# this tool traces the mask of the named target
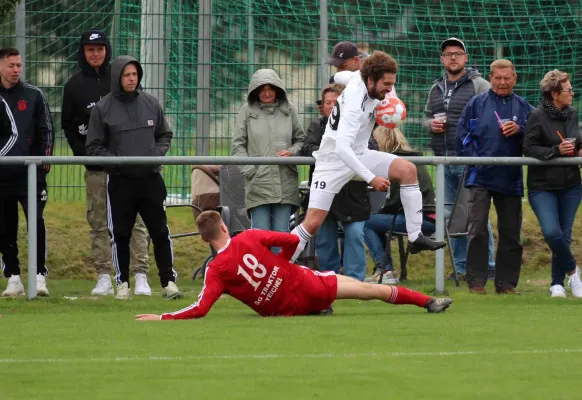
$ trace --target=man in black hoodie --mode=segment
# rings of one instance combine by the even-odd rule
[[[111,69],[109,64],[112,54],[111,44],[105,32],[93,28],[83,33],[80,39],[78,58],[80,70],[70,78],[64,86],[61,123],[69,144],[75,156],[86,156],[85,148],[89,121],[92,108],[110,91],[111,83],[110,75]],[[107,216],[106,175],[101,166],[87,165],[85,173],[87,208],[87,220],[90,226],[91,252],[94,267],[98,275],[97,285],[92,291],[92,295],[114,295],[110,275],[112,268],[111,245],[107,224]],[[130,246],[132,268],[135,272],[135,284],[134,294],[139,295],[152,295],[147,281],[148,261],[148,242],[147,231],[139,215],[133,228]]]
[[[0,156],[51,156],[53,149],[53,128],[50,110],[43,92],[36,87],[21,81],[22,63],[18,49],[4,48],[0,50],[0,96],[4,98],[2,102],[7,120],[2,126],[12,126],[8,132],[5,128],[0,134]],[[3,292],[2,296],[15,296],[24,295],[24,289],[20,277],[17,241],[18,219],[18,203],[20,203],[28,219],[27,192],[27,167],[10,165],[0,167],[0,250],[4,275],[8,280],[7,289]],[[46,233],[43,212],[47,199],[46,175],[50,169],[49,165],[39,166],[37,177],[37,294],[41,296],[49,296],[46,282],[47,269],[45,265],[46,253]]]
[[[158,268],[163,297],[172,299],[182,297],[175,283],[177,275],[173,269],[173,256],[172,247],[165,209],[166,187],[160,172],[162,167],[158,165],[107,165],[104,170],[108,175],[107,187],[109,226],[112,242],[113,261],[116,272],[115,279],[118,286],[116,299],[129,299],[129,244],[133,227],[138,213],[141,215],[152,239],[155,257]],[[172,133],[165,119],[163,111],[158,100],[140,89],[140,82],[143,77],[143,69],[138,61],[128,56],[120,56],[111,64],[111,92],[93,107],[89,123],[86,146],[88,156],[164,156],[168,151],[172,137]]]

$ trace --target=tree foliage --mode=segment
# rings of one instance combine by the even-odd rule
[[[13,12],[16,6],[20,1],[21,0],[0,0],[0,22],[4,20],[9,14]]]

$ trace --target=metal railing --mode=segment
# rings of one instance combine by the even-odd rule
[[[188,157],[184,156],[168,157],[78,157],[64,156],[42,157],[0,157],[0,165],[28,165],[28,299],[36,298],[36,274],[37,270],[36,247],[37,228],[36,223],[37,206],[36,195],[37,165],[43,165],[153,165],[286,165],[312,165],[316,161],[310,157],[246,157],[216,156],[198,156]],[[445,222],[444,217],[445,204],[444,195],[444,169],[445,165],[545,165],[582,165],[582,157],[561,158],[549,161],[542,161],[532,158],[516,157],[402,157],[416,165],[436,165],[436,241],[443,241],[445,237],[444,226]],[[444,249],[438,249],[435,256],[435,290],[440,293],[444,292]]]

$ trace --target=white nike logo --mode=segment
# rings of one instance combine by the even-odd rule
[[[89,40],[93,40],[97,39],[101,37],[99,34],[95,33],[93,34],[91,34],[89,38]]]

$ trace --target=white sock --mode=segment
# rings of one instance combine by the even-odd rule
[[[405,214],[406,224],[409,240],[413,243],[421,233],[421,228],[423,220],[422,205],[422,193],[420,192],[419,183],[414,184],[400,185],[400,195]]]
[[[290,261],[294,263],[300,254],[304,249],[312,236],[303,226],[302,223],[294,228],[290,233],[299,236],[300,242],[297,247],[295,252],[292,257]]]

